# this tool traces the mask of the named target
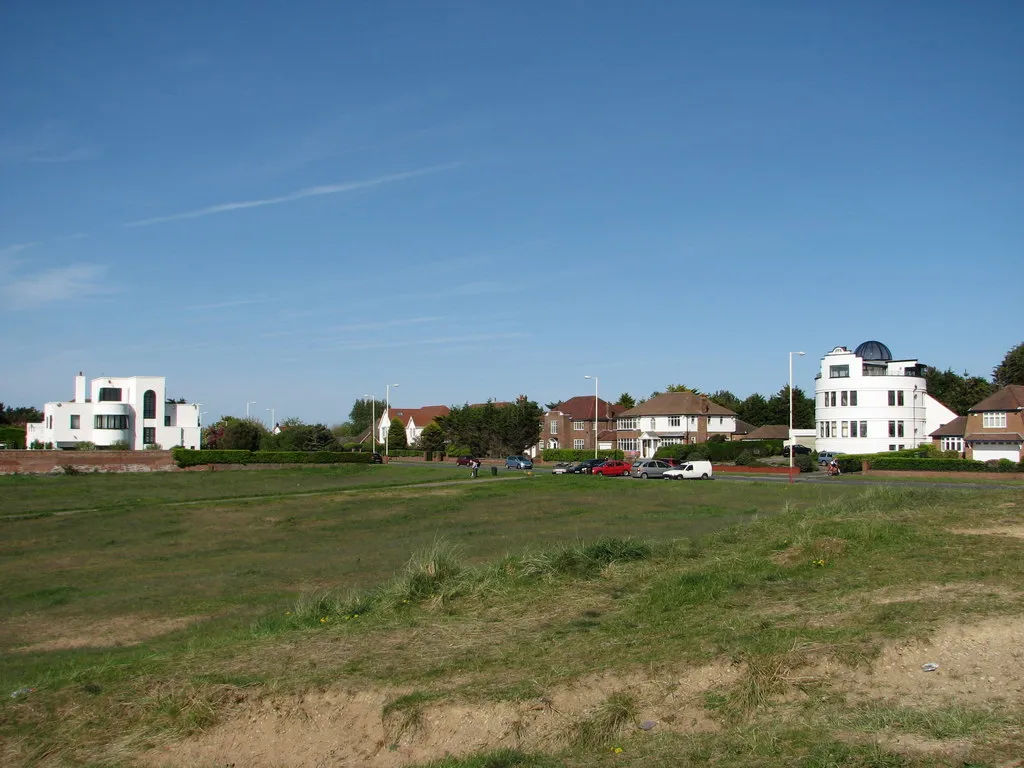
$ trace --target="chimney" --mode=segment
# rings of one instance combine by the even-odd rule
[[[75,378],[75,393],[73,402],[78,403],[82,403],[86,402],[86,385],[85,378],[81,370]]]
[[[700,397],[700,407],[701,413],[708,413],[709,409],[709,404],[708,397],[702,394]]]

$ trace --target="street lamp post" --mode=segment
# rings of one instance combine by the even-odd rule
[[[246,419],[248,420],[250,417],[250,405],[255,404],[256,404],[256,401],[246,401]]]
[[[805,356],[805,353],[801,351],[797,352],[790,351],[789,353],[789,482],[793,483],[794,455],[795,443],[793,437],[793,355]]]
[[[375,416],[375,398],[368,394],[364,394],[363,397],[367,399],[371,399],[371,423],[370,427],[371,445],[371,453],[375,452],[375,433],[376,429]]]
[[[276,413],[275,409],[271,407],[271,408],[264,409],[271,413],[271,418],[270,429],[273,434],[276,424]]]
[[[399,384],[390,384],[386,385],[386,412],[390,420],[390,387],[399,387]],[[388,456],[389,452],[389,440],[390,424],[389,428],[385,435],[385,456]]]
[[[599,408],[598,390],[599,382],[599,376],[594,376],[586,375],[584,379],[593,379],[595,383],[595,406],[594,429],[595,453],[595,459],[598,459],[598,430]]]

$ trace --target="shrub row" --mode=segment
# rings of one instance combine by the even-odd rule
[[[1017,472],[1024,471],[1024,462],[1019,464],[1008,460],[1001,460],[994,466],[984,462],[964,459],[945,459],[892,457],[875,455],[866,457],[858,457],[858,462],[861,458],[868,460],[871,469],[880,470],[907,471],[983,472],[991,471],[1006,472]]]
[[[577,462],[586,460],[594,457],[594,450],[559,449],[545,449],[541,452],[543,461],[560,462],[565,462],[570,461]],[[624,459],[624,452],[616,449],[602,450],[599,449],[597,453],[599,458],[622,460]]]
[[[0,426],[0,442],[11,448],[25,449],[26,428],[22,426]]]
[[[219,464],[309,464],[360,463],[368,464],[371,460],[371,454],[367,453],[319,451],[315,452],[283,451],[205,450],[194,450],[175,448],[172,453],[175,461],[179,467]]]
[[[673,445],[660,447],[655,454],[655,458],[698,459],[707,459],[718,462],[727,461],[734,461],[741,453],[748,451],[752,457],[762,457],[781,454],[782,448],[782,440],[765,440],[763,441],[733,441],[719,442],[711,441],[702,443]]]
[[[392,457],[423,457],[425,452],[421,450],[403,449],[390,449],[387,454]]]

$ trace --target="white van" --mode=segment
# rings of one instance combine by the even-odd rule
[[[663,477],[667,479],[679,480],[684,479],[700,479],[705,480],[713,478],[713,470],[711,462],[706,460],[697,460],[693,461],[684,461],[680,466],[664,472]]]

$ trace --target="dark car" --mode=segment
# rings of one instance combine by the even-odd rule
[[[791,449],[794,456],[799,455],[808,455],[811,453],[811,449],[806,446],[799,444],[795,444],[792,446],[784,446],[782,450],[782,456],[789,458]]]
[[[459,466],[470,466],[475,460],[474,456],[468,455],[463,456],[459,456],[456,460],[456,464]]]
[[[604,464],[608,460],[601,458],[594,458],[585,460],[579,463],[575,469],[576,473],[585,474],[591,474],[595,468]]]
[[[373,452],[371,456],[370,463],[373,464],[383,464],[383,458],[381,454],[377,452]]]

